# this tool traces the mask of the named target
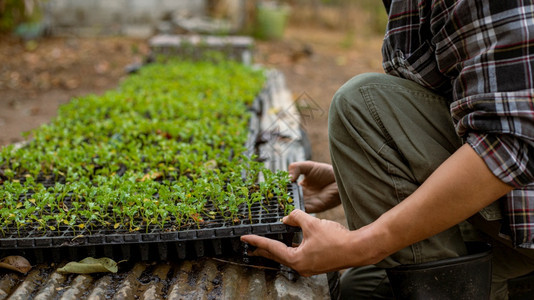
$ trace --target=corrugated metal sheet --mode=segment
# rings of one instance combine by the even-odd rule
[[[56,271],[61,265],[36,265],[26,276],[11,272],[5,272],[0,275],[0,299],[329,299],[326,276],[320,275],[307,278],[298,276],[293,279],[284,272],[239,265],[211,258],[203,258],[195,260],[187,260],[175,262],[141,262],[121,264],[117,274],[101,273],[91,275],[61,274]]]

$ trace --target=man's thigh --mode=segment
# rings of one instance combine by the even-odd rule
[[[449,110],[448,100],[410,81],[383,74],[368,74],[355,77],[341,87],[334,97],[331,105],[329,119],[329,133],[331,154],[338,187],[350,229],[357,229],[370,223],[413,193],[430,174],[462,144],[461,139],[455,133]],[[401,264],[419,263],[465,254],[465,249],[459,229],[455,227],[442,233],[403,249],[382,262],[380,266],[389,267]]]

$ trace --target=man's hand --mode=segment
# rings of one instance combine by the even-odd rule
[[[306,177],[299,183],[302,187],[306,212],[311,213],[321,212],[334,207],[340,204],[339,193],[332,166],[328,164],[309,161],[299,162],[290,164],[288,168],[292,181],[296,181],[300,175],[304,175]]]
[[[303,235],[302,243],[297,247],[287,247],[284,243],[263,237],[254,235],[248,235],[240,237],[242,241],[258,248],[248,255],[255,256],[262,256],[274,260],[295,270],[300,274],[304,276],[309,276],[345,268],[351,265],[355,265],[354,259],[363,259],[365,255],[358,255],[361,249],[350,249],[349,241],[353,240],[349,236],[353,233],[338,223],[331,221],[318,219],[307,214],[300,210],[294,210],[288,216],[284,217],[283,222],[288,225],[301,227]]]

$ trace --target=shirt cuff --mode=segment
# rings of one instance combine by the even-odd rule
[[[534,181],[532,171],[529,172],[528,146],[519,139],[512,136],[471,133],[469,133],[466,142],[473,148],[484,161],[493,174],[505,183],[517,188],[530,184]]]

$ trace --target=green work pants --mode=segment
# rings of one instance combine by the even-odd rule
[[[372,222],[415,191],[437,167],[462,145],[462,141],[455,132],[449,110],[450,100],[440,96],[414,82],[396,77],[382,74],[363,74],[353,78],[341,87],[333,98],[329,114],[329,136],[331,156],[337,183],[350,230],[357,229]],[[460,227],[456,226],[443,232],[403,249],[380,262],[375,266],[347,270],[341,280],[341,295],[354,299],[377,298],[391,298],[388,280],[384,269],[404,264],[415,264],[464,255],[466,251]],[[507,278],[516,277],[534,270],[534,263],[512,275],[500,274],[496,277]]]

